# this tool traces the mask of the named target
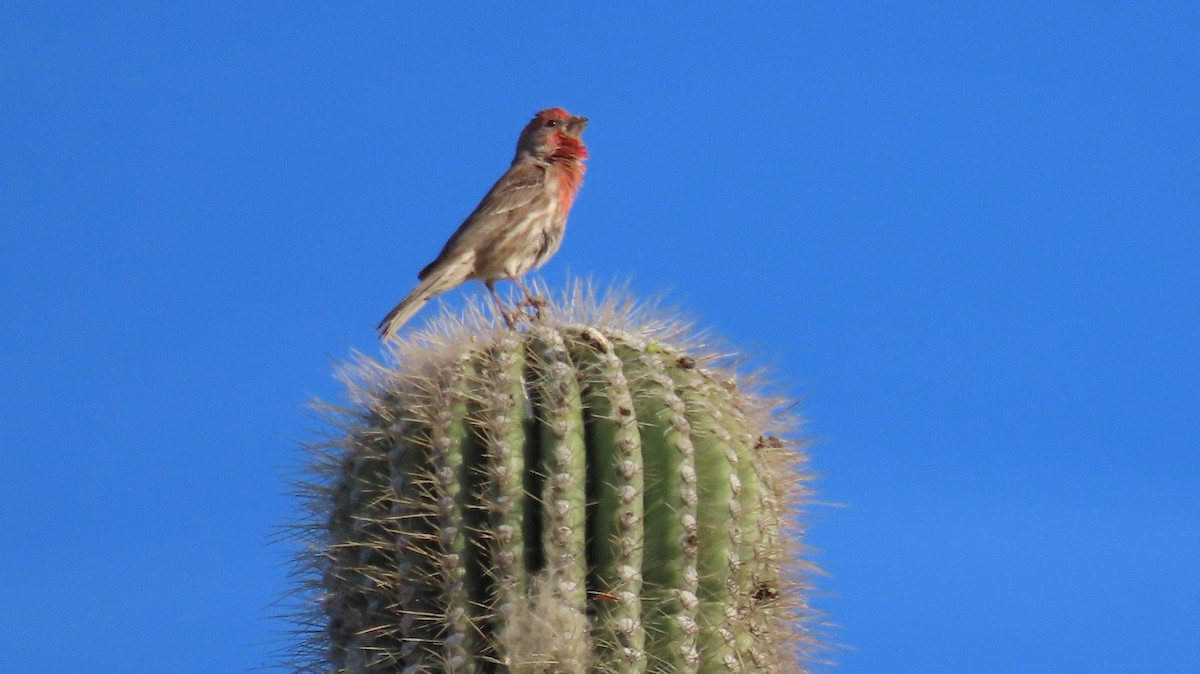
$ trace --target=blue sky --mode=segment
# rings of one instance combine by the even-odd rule
[[[1200,188],[1200,6],[1195,3],[780,3],[774,6],[608,3],[501,8],[500,3],[6,3],[0,10],[0,518],[6,670],[16,672],[243,672],[270,662],[283,628],[268,605],[286,588],[286,549],[266,542],[293,509],[281,479],[316,426],[304,408],[311,397],[338,399],[331,364],[356,349],[375,353],[374,327],[509,161],[517,132],[535,110],[553,104],[590,117],[592,162],[562,249],[543,274],[555,286],[572,274],[630,281],[635,293],[667,297],[763,363],[808,417],[821,498],[808,539],[825,570],[815,602],[831,616],[839,672],[1191,672],[1200,658]]]

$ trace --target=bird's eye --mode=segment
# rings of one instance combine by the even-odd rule
[[[547,120],[546,125],[548,127],[554,127],[558,125],[559,124],[558,120],[550,119],[551,120]]]

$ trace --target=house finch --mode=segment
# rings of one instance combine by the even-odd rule
[[[580,138],[588,118],[571,115],[560,107],[539,111],[521,132],[512,164],[448,241],[436,259],[419,272],[417,287],[383,319],[378,327],[382,339],[389,337],[434,296],[474,279],[482,280],[499,306],[503,307],[494,287],[496,280],[512,279],[535,307],[537,303],[518,277],[546,262],[560,247],[568,214],[582,182],[588,151]]]

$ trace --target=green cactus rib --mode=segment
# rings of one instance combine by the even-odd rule
[[[644,632],[642,628],[643,508],[644,489],[642,456],[643,448],[630,385],[621,360],[616,354],[612,343],[600,331],[584,330],[569,345],[583,376],[583,398],[589,451],[589,532],[589,555],[593,568],[594,603],[599,662],[609,663],[610,671],[620,674],[631,674],[644,671],[646,657]]]
[[[704,394],[703,377],[693,370],[680,368],[671,373],[680,392],[692,424],[699,499],[705,506],[698,510],[696,537],[700,542],[698,558],[699,586],[698,597],[703,641],[699,646],[710,662],[728,667],[736,660],[734,632],[726,626],[727,617],[725,610],[736,606],[727,581],[734,576],[730,568],[731,545],[730,534],[732,487],[730,480],[733,470],[729,455],[728,434],[720,432],[717,406]]]
[[[488,450],[488,456],[480,456],[477,465],[484,475],[484,488],[479,493],[479,501],[487,517],[486,525],[478,530],[491,566],[485,569],[492,594],[491,609],[501,615],[510,615],[524,602],[527,590],[526,528],[536,537],[531,518],[527,518],[526,489],[527,436],[525,426],[534,423],[525,417],[525,344],[513,333],[503,333],[480,359],[480,400],[475,402],[472,420]],[[487,596],[477,587],[475,597]]]
[[[644,538],[646,549],[643,568],[643,611],[649,661],[647,672],[695,671],[700,662],[696,644],[697,630],[696,509],[698,504],[695,487],[694,451],[684,403],[677,395],[658,348],[637,352],[623,346],[619,351],[629,365],[633,377],[639,384],[639,396],[635,400],[635,412],[642,434],[645,493]]]
[[[551,322],[475,335],[394,368],[375,366],[376,376],[360,388],[362,403],[321,472],[334,477],[310,485],[312,507],[325,517],[312,526],[317,540],[307,567],[320,596],[307,660],[298,671],[475,674],[486,672],[705,673],[805,671],[798,653],[811,641],[803,622],[782,526],[797,506],[795,448],[772,439],[770,405],[738,389],[731,376],[683,347],[666,346],[647,332]]]

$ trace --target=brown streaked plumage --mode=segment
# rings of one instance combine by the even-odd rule
[[[512,279],[530,300],[532,298],[518,278],[545,263],[559,248],[565,229],[568,213],[581,186],[588,152],[580,137],[588,121],[585,117],[573,116],[561,108],[548,108],[537,113],[521,133],[512,164],[448,241],[436,259],[419,272],[419,283],[378,325],[382,340],[393,334],[433,297],[473,279],[482,280],[499,305],[500,300],[493,286],[497,280]]]

